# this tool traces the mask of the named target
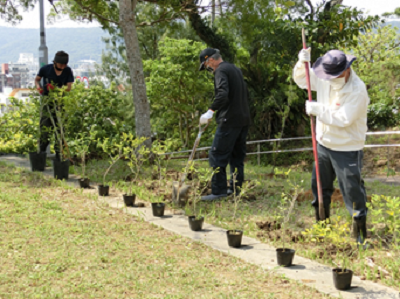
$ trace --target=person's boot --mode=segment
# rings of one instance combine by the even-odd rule
[[[322,221],[321,220],[319,214],[319,207],[317,206],[313,206],[315,210],[315,212],[316,222]],[[330,217],[330,206],[324,208],[325,212],[325,220],[328,220]]]
[[[356,239],[358,245],[361,246],[362,244],[362,248],[365,250],[367,248],[367,244],[364,244],[367,237],[366,218],[366,216],[362,216],[357,219],[355,218],[353,218],[353,230],[354,236]]]

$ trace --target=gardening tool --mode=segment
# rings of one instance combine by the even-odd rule
[[[323,201],[322,189],[320,179],[319,171],[318,156],[316,139],[315,126],[316,120],[317,119],[310,115],[311,123],[312,141],[314,158],[315,162],[315,166],[317,185],[318,194],[319,210],[319,217],[321,220],[325,220],[325,211]],[[308,96],[310,103],[312,100],[312,96],[310,80],[309,67],[309,63],[305,61],[306,78],[307,82]],[[305,31],[303,27],[302,31],[302,35],[303,49],[307,49],[305,34]]]
[[[185,168],[185,171],[178,182],[173,182],[173,186],[172,201],[178,203],[178,205],[183,206],[186,204],[188,197],[188,193],[190,186],[185,184],[184,183],[187,177],[189,167],[193,161],[195,153],[200,141],[202,133],[205,131],[211,121],[211,118],[208,123],[203,126],[199,123],[199,132],[197,137],[194,143],[194,145]]]

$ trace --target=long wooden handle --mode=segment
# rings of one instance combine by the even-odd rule
[[[314,158],[315,162],[315,166],[317,185],[318,194],[319,210],[319,215],[321,220],[325,220],[325,211],[323,201],[322,187],[321,186],[319,168],[318,157],[316,137],[315,128],[316,119],[312,116],[310,116],[311,122],[312,141]],[[305,62],[306,75],[308,94],[309,101],[312,101],[312,95],[310,79],[309,68],[309,63]],[[305,30],[302,27],[302,35],[303,49],[307,49],[305,34]]]

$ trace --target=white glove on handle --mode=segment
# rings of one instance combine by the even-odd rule
[[[307,114],[310,115],[319,116],[319,114],[323,112],[323,104],[321,104],[315,101],[306,101],[305,105],[306,111]]]
[[[208,123],[210,119],[212,119],[214,112],[215,111],[209,110],[207,112],[201,115],[200,120],[200,124],[206,124]]]
[[[298,57],[299,61],[303,63],[306,62],[310,62],[311,58],[311,49],[310,47],[307,49],[303,49],[299,52]]]

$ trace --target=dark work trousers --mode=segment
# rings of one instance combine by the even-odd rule
[[[56,153],[56,155],[59,159],[59,151],[60,153],[59,146],[60,148],[59,143],[55,129],[56,130],[57,129],[59,135],[61,133],[59,129],[57,127],[57,120],[55,111],[53,105],[45,105],[43,108],[43,113],[40,122],[41,135],[40,138],[40,151],[45,152],[48,145],[49,145],[50,141],[50,136],[53,131],[55,135],[55,142],[54,149]],[[51,121],[47,107],[49,107],[52,116],[56,125],[56,128],[54,128],[52,121]]]
[[[227,181],[226,168],[229,163],[230,167],[231,175],[232,176],[236,169],[237,175],[236,173],[235,187],[241,187],[244,179],[244,160],[246,156],[246,139],[248,131],[248,126],[240,127],[224,127],[218,126],[214,138],[212,146],[209,152],[209,164],[214,169],[219,168],[212,178],[212,194],[216,195],[227,194]],[[230,184],[233,191],[233,177],[231,178]]]
[[[356,219],[367,215],[367,209],[366,204],[367,198],[364,183],[361,177],[363,154],[363,150],[355,151],[346,151],[344,152],[331,150],[319,144],[317,148],[320,179],[322,190],[324,207],[328,208],[331,202],[331,197],[334,191],[333,182],[337,176],[340,189],[343,196],[346,207],[352,217]],[[312,175],[312,190],[314,198],[312,205],[318,208],[318,197],[317,184],[315,170],[315,164]]]

